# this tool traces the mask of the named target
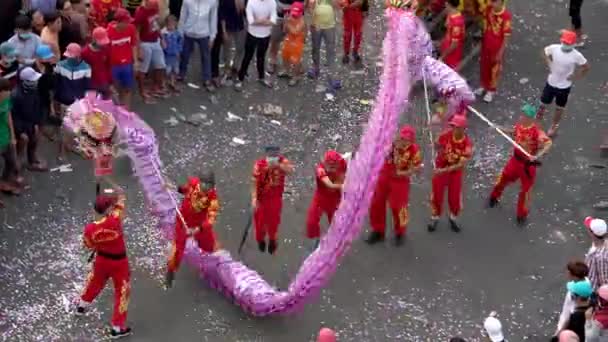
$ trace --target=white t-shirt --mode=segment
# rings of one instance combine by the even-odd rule
[[[248,33],[257,38],[265,38],[271,35],[272,26],[268,25],[257,25],[253,23],[257,20],[269,19],[273,24],[277,24],[277,12],[275,0],[249,0],[246,9],[246,15],[248,23]]]
[[[552,61],[550,65],[550,72],[547,81],[550,86],[560,89],[566,89],[572,87],[572,81],[568,81],[568,77],[572,75],[575,71],[577,66],[581,66],[587,64],[587,60],[580,52],[575,49],[569,52],[564,52],[561,48],[561,44],[553,44],[545,47],[545,54],[552,57]]]

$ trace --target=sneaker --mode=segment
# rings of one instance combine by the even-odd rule
[[[258,243],[258,247],[260,251],[260,252],[264,253],[266,250],[266,242],[264,241],[259,241]]]
[[[404,242],[404,238],[403,234],[398,234],[395,236],[395,240],[394,243],[396,247],[402,246]]]
[[[165,287],[168,289],[172,288],[174,279],[174,272],[169,271],[166,273],[165,280]]]
[[[110,338],[113,339],[117,339],[131,335],[132,331],[131,332],[131,328],[127,327],[119,330],[116,330],[112,328],[110,332]]]
[[[489,208],[494,208],[498,204],[498,200],[494,198],[490,198],[488,204]]]
[[[482,87],[478,88],[474,91],[474,93],[476,96],[480,96],[484,95],[485,91],[486,90]]]
[[[527,217],[517,217],[516,221],[518,226],[522,227],[526,225],[527,221]]]
[[[244,84],[240,81],[236,81],[234,85],[234,90],[239,92],[242,91],[243,85]]]
[[[264,86],[268,88],[273,88],[273,84],[269,81],[265,79],[259,79],[258,82]]]
[[[350,60],[349,56],[346,54],[345,54],[342,59],[342,63],[345,64],[349,64]]]
[[[270,240],[269,242],[268,249],[268,253],[272,255],[273,255],[278,247],[278,244],[276,240]]]
[[[359,54],[355,52],[353,54],[353,59],[356,64],[362,63],[361,62],[361,58]]]
[[[369,236],[366,240],[367,243],[371,245],[380,242],[384,240],[384,236],[381,234],[377,232],[371,232]]]
[[[483,101],[487,103],[491,103],[493,101],[494,93],[495,92],[487,91],[483,98]]]
[[[437,226],[438,224],[438,220],[431,220],[431,221],[427,226],[427,228],[428,232],[432,232],[436,231]]]
[[[460,232],[461,232],[461,228],[454,219],[449,219],[450,227],[452,231],[457,233]]]
[[[275,73],[277,69],[277,63],[270,63],[268,64],[267,73],[271,75]]]
[[[320,73],[318,68],[314,68],[314,67],[310,69],[309,69],[307,73],[307,76],[312,79],[314,79],[318,78],[319,74]]]
[[[342,88],[342,85],[340,80],[333,80],[329,82],[330,88],[334,90],[337,90]]]

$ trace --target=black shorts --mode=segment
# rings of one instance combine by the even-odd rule
[[[561,89],[551,86],[547,83],[542,93],[541,102],[546,105],[550,105],[555,99],[556,106],[563,108],[567,105],[569,95],[571,88]]]
[[[34,137],[35,135],[35,124],[33,123],[20,121],[18,120],[14,120],[13,123],[16,137],[20,137],[23,133],[24,134],[30,139]]]
[[[574,17],[580,16],[581,9],[583,1],[584,0],[570,0],[569,12],[569,16]]]

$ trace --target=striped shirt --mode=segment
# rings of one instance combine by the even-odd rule
[[[585,261],[589,269],[588,277],[594,289],[598,289],[601,285],[608,284],[608,241],[604,241],[602,246],[592,246],[586,256]]]

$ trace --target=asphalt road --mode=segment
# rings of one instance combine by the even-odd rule
[[[499,209],[484,209],[488,194],[511,149],[504,140],[471,116],[469,133],[477,149],[467,170],[462,234],[451,233],[444,220],[435,234],[428,234],[425,226],[429,216],[430,166],[429,144],[423,132],[424,104],[420,90],[414,92],[415,102],[402,121],[415,124],[426,153],[426,171],[414,181],[410,196],[411,221],[405,246],[396,249],[390,242],[372,247],[357,241],[327,288],[300,313],[289,317],[251,318],[207,286],[190,266],[184,264],[171,291],[162,290],[161,281],[167,248],[156,236],[154,221],[146,211],[138,184],[131,176],[129,162],[123,157],[116,162],[116,178],[128,188],[129,208],[125,225],[133,277],[129,321],[135,332],[129,341],[310,341],[321,326],[331,326],[339,333],[339,341],[445,341],[456,334],[479,342],[481,322],[492,311],[497,311],[510,341],[545,341],[552,332],[564,293],[564,265],[571,257],[582,257],[589,243],[582,228],[581,219],[593,213],[592,204],[605,197],[606,170],[598,150],[607,122],[602,116],[608,97],[597,90],[608,74],[605,12],[607,1],[585,1],[583,17],[592,43],[582,51],[593,65],[591,74],[575,86],[561,133],[541,168],[532,199],[530,224],[523,229],[514,225],[516,187],[508,188]],[[313,190],[313,167],[327,147],[349,152],[356,145],[375,94],[380,67],[377,59],[383,31],[380,9],[375,9],[366,25],[364,55],[367,66],[363,73],[341,66],[345,88],[330,102],[311,80],[291,89],[281,80],[272,92],[250,81],[242,95],[227,89],[220,90],[212,101],[204,91],[187,88],[182,95],[153,106],[136,105],[136,109],[157,132],[166,172],[178,181],[204,167],[215,169],[223,207],[216,230],[224,246],[235,252],[246,220],[250,168],[265,144],[278,142],[297,166],[297,173],[290,179],[284,207],[280,249],[276,256],[259,255],[251,238],[245,248],[243,259],[277,287],[285,288],[312,246],[303,236],[306,210]],[[0,214],[0,339],[7,341],[97,341],[111,314],[111,290],[105,291],[86,318],[74,319],[63,307],[81,288],[89,267],[82,261],[81,229],[91,217],[90,204],[95,193],[90,163],[72,156],[73,173],[28,174],[33,190],[18,198],[5,200],[7,207]],[[558,40],[557,30],[568,25],[566,1],[539,0],[511,2],[514,32],[499,94],[493,105],[476,104],[477,108],[497,123],[512,124],[523,101],[533,101],[540,93],[547,73],[539,56],[543,47]],[[176,114],[205,113],[207,123],[197,127],[182,122],[173,128],[163,122]],[[463,72],[473,86],[477,85],[477,63],[472,63]],[[261,114],[267,104],[281,107],[282,113],[271,116]],[[50,161],[54,156],[54,147],[47,145],[43,150]],[[230,145],[234,136],[247,141],[243,146]],[[243,120],[226,121],[228,110]],[[197,73],[191,72],[191,82],[198,82]]]

